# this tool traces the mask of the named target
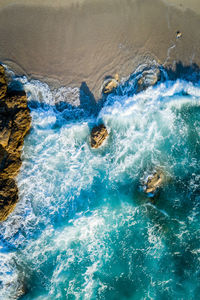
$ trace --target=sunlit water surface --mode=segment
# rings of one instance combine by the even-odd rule
[[[23,84],[28,96],[32,119],[32,130],[26,138],[23,153],[23,164],[17,180],[20,193],[20,200],[15,210],[1,226],[0,237],[0,300],[16,299],[25,293],[20,299],[103,299],[107,300],[142,299],[198,299],[200,290],[200,245],[199,241],[200,225],[199,217],[200,209],[200,84],[182,80],[162,82],[135,95],[132,81],[119,87],[115,93],[109,95],[97,119],[85,109],[76,106],[79,96],[79,89],[62,88],[52,92],[47,85],[37,81],[29,81],[25,78],[18,78]],[[157,167],[161,168],[168,179],[152,201],[141,190],[141,181]],[[100,149],[91,149],[89,137],[92,125],[103,120],[109,132],[109,137]],[[55,101],[67,101],[70,93],[73,105],[60,104],[56,106]]]

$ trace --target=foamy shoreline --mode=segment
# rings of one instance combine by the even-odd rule
[[[18,74],[23,74],[46,81],[54,86],[66,85],[71,86],[80,86],[84,81],[98,99],[99,93],[104,77],[118,72],[121,77],[126,77],[137,67],[142,63],[154,62],[159,64],[172,65],[179,61],[186,65],[194,63],[200,66],[200,57],[199,53],[200,37],[198,33],[198,26],[200,18],[200,4],[195,0],[189,1],[183,0],[175,1],[147,0],[143,1],[137,0],[128,1],[112,0],[108,2],[104,0],[98,1],[82,0],[54,1],[46,0],[42,1],[36,0],[2,0],[0,6],[0,61],[7,64]],[[181,39],[176,40],[176,31],[180,31],[184,34]]]

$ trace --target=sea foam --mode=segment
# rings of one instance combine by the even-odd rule
[[[20,199],[15,210],[1,226],[0,272],[0,300],[13,299],[24,293],[24,299],[150,299],[162,299],[163,295],[169,298],[193,299],[198,285],[199,250],[198,237],[199,225],[197,220],[199,215],[199,172],[200,84],[182,80],[166,81],[137,94],[125,85],[108,97],[97,117],[89,114],[80,106],[79,89],[65,87],[52,91],[47,84],[33,80],[29,81],[24,77],[16,79],[22,83],[27,94],[32,118],[32,127],[30,133],[26,138],[22,158],[23,162],[18,179]],[[157,167],[161,167],[170,179],[161,190],[156,203],[151,204],[141,191],[140,186],[143,178]],[[104,121],[110,136],[100,149],[91,149],[89,137],[92,125],[99,121]],[[63,106],[57,106],[61,101]]]

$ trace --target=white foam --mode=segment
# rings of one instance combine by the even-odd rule
[[[90,148],[89,139],[90,129],[88,123],[95,121],[91,118],[81,118],[81,111],[78,107],[79,89],[61,88],[55,91],[51,91],[47,84],[36,81],[28,82],[25,77],[20,80],[24,85],[30,103],[35,102],[31,109],[32,121],[32,129],[30,135],[26,138],[23,153],[23,164],[18,179],[18,183],[20,194],[20,200],[15,210],[1,226],[1,235],[15,248],[21,248],[21,256],[16,254],[4,254],[0,257],[1,261],[4,299],[13,293],[13,288],[7,288],[7,282],[12,281],[15,290],[18,285],[18,271],[8,274],[11,267],[8,262],[14,255],[20,265],[25,257],[26,263],[31,261],[33,269],[38,272],[43,272],[42,265],[51,257],[55,257],[56,265],[50,280],[50,295],[63,297],[61,283],[68,277],[68,287],[65,292],[73,294],[77,298],[91,299],[97,284],[102,292],[107,286],[102,282],[95,282],[94,273],[101,269],[103,263],[108,263],[113,254],[112,249],[109,244],[111,234],[116,234],[116,241],[122,229],[126,228],[127,237],[131,230],[137,230],[138,221],[136,217],[138,209],[126,203],[120,204],[121,196],[117,186],[122,183],[139,181],[141,174],[149,164],[153,165],[164,165],[165,169],[170,173],[173,166],[167,159],[171,154],[172,147],[180,147],[186,143],[188,134],[187,128],[182,123],[179,129],[176,123],[175,108],[180,110],[184,105],[199,105],[200,89],[191,83],[179,80],[160,84],[136,95],[129,97],[125,95],[123,97],[110,95],[107,102],[101,111],[99,117],[105,123],[110,135],[104,146],[96,151]],[[155,228],[148,224],[148,240],[149,246],[147,254],[159,260],[164,248],[163,242],[156,232]],[[89,261],[79,274],[75,272],[75,276],[81,276],[81,287],[77,288],[77,282],[67,272],[73,272],[73,267],[82,266],[87,257]],[[74,109],[66,107],[62,112],[56,109],[55,105],[59,100],[64,102],[69,99]],[[113,198],[109,192],[112,186],[114,195],[119,202],[116,209],[105,208]],[[48,274],[43,274],[48,282]],[[74,113],[77,118],[70,119]],[[77,243],[75,250],[72,246]],[[145,218],[140,222],[147,222]],[[164,145],[167,139],[168,145]],[[107,247],[104,240],[108,242]]]

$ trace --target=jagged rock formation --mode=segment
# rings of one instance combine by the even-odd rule
[[[138,87],[137,88],[137,93],[138,93],[146,89],[150,86],[152,86],[156,84],[160,79],[160,70],[157,68],[153,69],[151,69],[143,71],[142,75],[139,79],[137,83]]]
[[[92,130],[91,135],[91,147],[93,148],[97,148],[101,146],[104,141],[107,137],[108,136],[108,132],[104,124],[100,124],[99,126],[95,126]]]
[[[15,207],[18,200],[18,189],[15,180],[15,178],[19,171],[21,164],[21,151],[23,146],[24,138],[30,128],[31,123],[31,119],[29,110],[27,104],[27,99],[26,95],[24,91],[13,91],[9,92],[6,78],[5,73],[4,67],[0,64],[0,221],[4,221],[13,210]]]
[[[118,86],[119,82],[119,75],[116,73],[114,77],[107,80],[104,85],[103,90],[102,90],[104,94],[106,94],[110,93]]]

